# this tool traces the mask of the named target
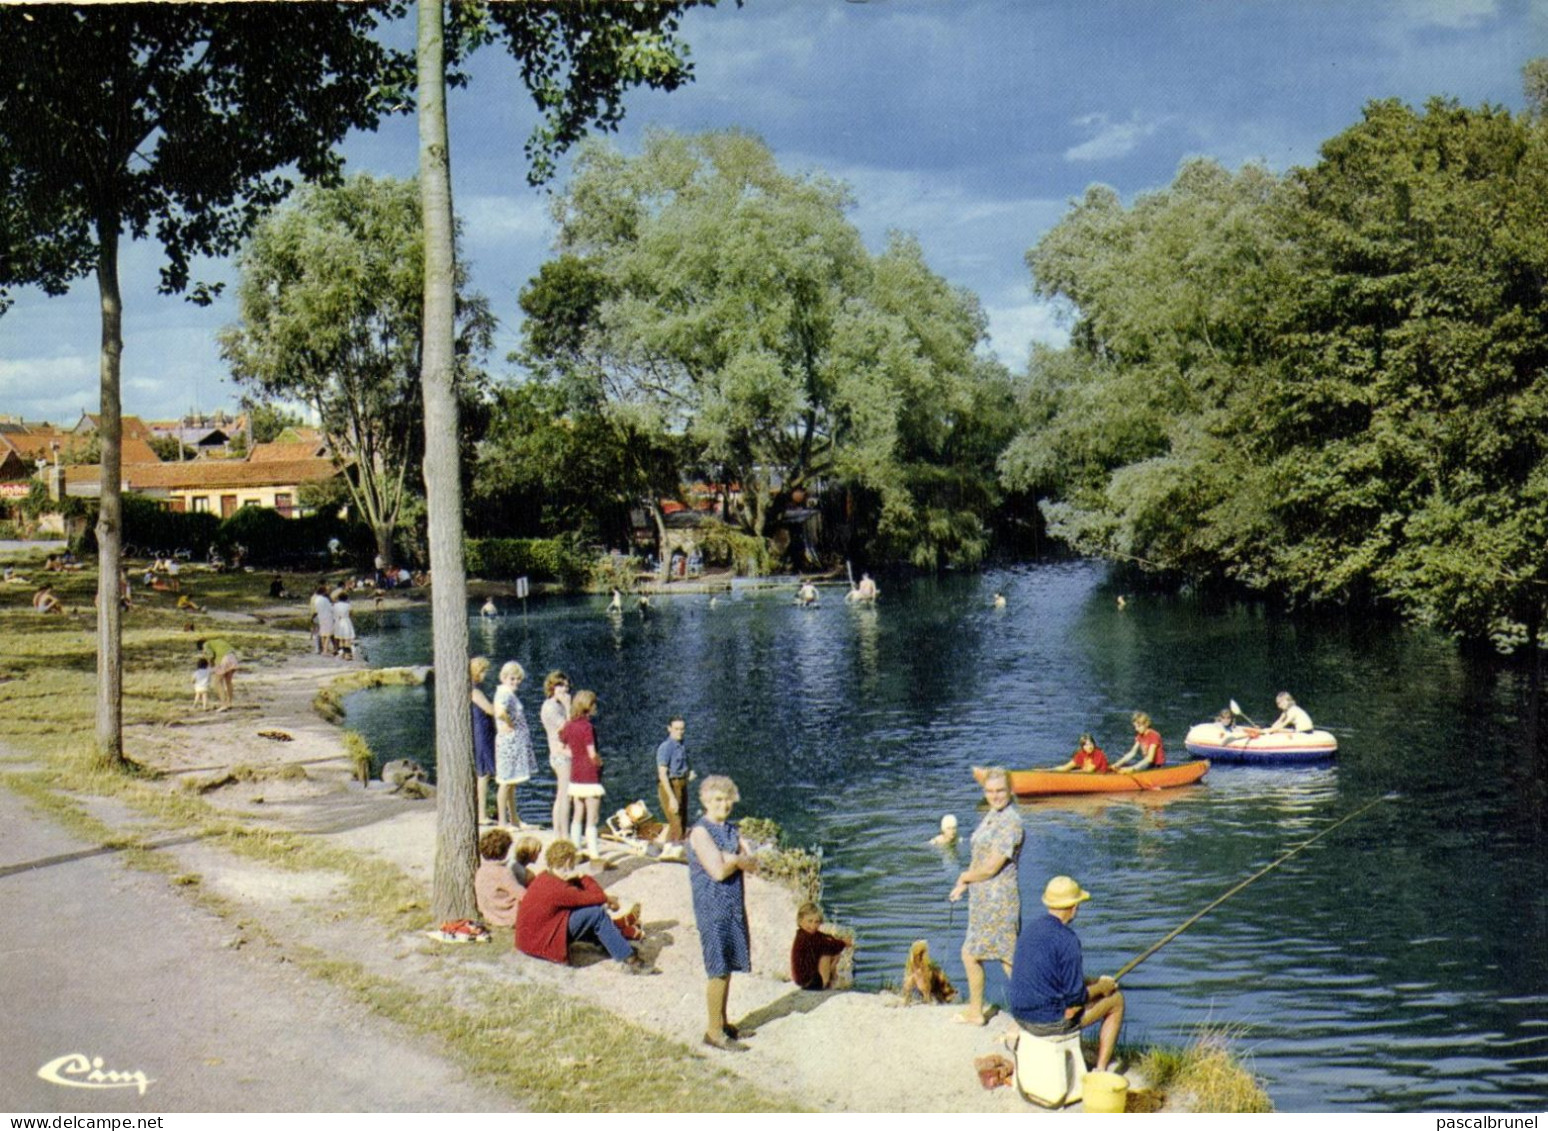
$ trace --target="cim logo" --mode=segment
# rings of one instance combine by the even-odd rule
[[[100,1057],[89,1058],[81,1053],[71,1053],[52,1060],[39,1069],[37,1075],[43,1080],[64,1086],[95,1089],[137,1087],[142,1097],[152,1080],[147,1078],[142,1071],[124,1072],[103,1069],[104,1060]]]

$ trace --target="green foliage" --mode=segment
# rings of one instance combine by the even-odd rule
[[[774,557],[767,539],[743,532],[720,522],[705,521],[695,531],[696,541],[706,562],[715,567],[728,567],[739,576],[765,576],[773,571]]]
[[[153,437],[147,442],[149,446],[162,461],[172,462],[196,458],[197,454],[196,450],[190,446],[185,444],[176,436],[166,436],[162,437]]]
[[[461,34],[472,44],[498,38],[522,67],[523,78],[542,117],[525,144],[529,183],[540,186],[553,177],[556,159],[591,130],[612,132],[624,118],[623,92],[637,85],[670,92],[693,77],[687,45],[676,36],[682,12],[697,6],[714,6],[716,0],[660,0],[647,4],[536,4],[520,1],[461,6],[455,14]]]
[[[493,579],[514,579],[523,575],[538,580],[558,580],[570,586],[582,585],[591,573],[590,559],[571,541],[563,539],[519,539],[488,538],[484,539],[466,539],[464,553],[468,575]]]
[[[216,537],[220,522],[217,516],[207,513],[182,513],[172,511],[156,500],[130,493],[124,496],[122,502],[125,543],[139,546],[148,554],[152,552],[169,553],[184,548],[196,557],[203,556]]]
[[[915,240],[895,235],[882,255],[870,255],[847,216],[849,190],[825,176],[785,174],[761,140],[735,132],[690,137],[652,133],[635,159],[595,145],[581,153],[570,186],[556,204],[562,257],[547,266],[524,295],[527,365],[564,388],[571,419],[596,413],[681,452],[682,465],[743,488],[734,520],[747,535],[768,536],[776,527],[793,491],[817,484],[864,487],[875,497],[898,544],[931,530],[949,542],[938,554],[952,555],[962,525],[915,519],[919,465],[946,463],[964,480],[976,475],[987,485],[969,493],[979,499],[995,495],[993,459],[962,438],[986,422],[981,387],[990,376],[975,355],[986,325],[976,300],[931,273]],[[943,506],[972,505],[954,498]]]
[[[228,558],[238,543],[244,547],[244,564],[293,569],[317,569],[329,566],[326,549],[330,540],[336,538],[362,549],[371,544],[369,531],[351,525],[330,512],[291,518],[265,507],[243,506],[219,524],[212,541]]]
[[[389,549],[409,496],[418,492],[414,472],[423,462],[424,436],[420,373],[424,256],[419,194],[415,183],[359,175],[334,188],[305,188],[294,203],[262,221],[238,257],[240,322],[220,334],[221,349],[237,381],[260,397],[304,400],[316,411],[333,450],[351,464],[348,488],[359,515],[375,531],[384,550]],[[469,399],[479,396],[484,377],[474,364],[489,348],[493,321],[481,296],[465,296],[461,304],[459,388]]]
[[[634,591],[643,566],[641,559],[633,555],[618,558],[611,554],[604,554],[594,557],[591,563],[590,588],[604,593],[615,589],[625,593]]]
[[[601,413],[554,380],[544,379],[498,390],[473,477],[469,526],[483,534],[534,534],[573,530],[606,545],[629,540],[632,510],[644,499],[675,496],[680,486],[679,444],[631,412]],[[540,301],[536,284],[523,292],[523,302]]]
[[[244,398],[241,406],[247,414],[255,443],[272,443],[289,428],[303,426],[306,422],[299,413],[271,402]]]
[[[1232,175],[1207,162],[1185,163],[1173,185],[1124,207],[1110,190],[1092,189],[1028,256],[1040,293],[1066,299],[1077,313],[1068,350],[1036,350],[1019,404],[1021,429],[999,462],[1007,486],[1042,494],[1050,531],[1077,547],[1161,569],[1229,579],[1306,601],[1384,601],[1447,630],[1507,649],[1538,636],[1548,578],[1548,439],[1548,131],[1541,117],[1433,99],[1421,112],[1394,101],[1370,103],[1361,122],[1324,144],[1319,163],[1278,179],[1250,166]]]
[[[234,5],[134,5],[0,9],[0,72],[8,76],[0,103],[0,230],[0,310],[9,286],[31,282],[56,295],[96,268],[98,239],[116,245],[122,230],[139,239],[153,231],[168,259],[161,273],[164,292],[185,290],[192,256],[228,254],[259,213],[284,198],[297,171],[308,179],[333,177],[343,164],[335,146],[351,128],[374,128],[409,72],[407,57],[381,46],[373,37],[382,3],[300,8]]]

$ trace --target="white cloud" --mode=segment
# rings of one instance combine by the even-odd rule
[[[1010,305],[984,305],[989,321],[990,349],[1005,365],[1018,370],[1024,368],[1033,344],[1040,343],[1058,348],[1068,344],[1069,337],[1068,328],[1056,306],[1043,300],[1031,299],[1021,303]]]
[[[1085,141],[1066,150],[1064,156],[1066,161],[1074,162],[1107,160],[1124,156],[1133,151],[1141,141],[1155,133],[1166,119],[1143,121],[1136,114],[1126,122],[1113,123],[1105,114],[1093,113],[1074,120],[1073,124],[1095,132]]]
[[[1455,29],[1475,28],[1495,18],[1499,13],[1498,0],[1398,0],[1395,14],[1411,25],[1434,26]]]
[[[96,356],[62,355],[49,358],[0,359],[0,411],[21,416],[30,421],[46,420],[55,424],[74,425],[81,411],[95,411],[98,403],[98,360]]]
[[[524,195],[478,195],[458,198],[457,210],[463,222],[467,237],[482,245],[508,242],[550,244],[554,234],[554,226],[549,216],[547,198],[527,191]]]

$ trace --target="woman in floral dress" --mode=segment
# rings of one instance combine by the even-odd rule
[[[508,661],[500,671],[500,685],[494,699],[496,730],[495,762],[497,818],[498,825],[523,828],[516,806],[516,786],[531,779],[535,769],[531,740],[523,709],[515,694],[526,673],[517,661]]]
[[[949,898],[954,902],[969,894],[969,923],[961,953],[971,997],[965,1011],[954,1017],[959,1022],[981,1026],[987,1021],[984,1011],[985,962],[999,960],[1008,980],[1011,973],[1011,964],[1020,927],[1020,904],[1017,866],[1025,835],[1021,817],[1013,805],[1008,774],[1002,767],[989,768],[982,781],[988,811],[971,837],[972,856],[969,867],[960,874]]]

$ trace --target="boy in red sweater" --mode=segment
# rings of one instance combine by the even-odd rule
[[[567,963],[569,944],[576,940],[597,942],[630,974],[653,974],[659,972],[638,956],[607,913],[618,908],[618,900],[607,895],[591,876],[577,874],[578,850],[571,841],[560,839],[550,844],[545,858],[548,870],[535,876],[522,899],[515,930],[516,948],[526,955],[562,964]]]
[[[799,908],[797,917],[798,927],[791,951],[791,978],[799,989],[822,990],[831,988],[838,957],[850,943],[820,930],[824,920],[820,908],[815,903],[807,902]]]

